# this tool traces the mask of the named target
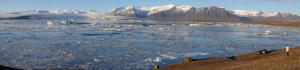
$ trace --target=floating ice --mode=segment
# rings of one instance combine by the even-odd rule
[[[64,20],[59,23],[63,24],[67,24],[67,21]]]
[[[208,55],[209,53],[196,52],[190,52],[188,53],[183,53],[179,54],[179,56],[184,57],[188,57],[197,56],[204,55]]]
[[[200,24],[189,24],[189,26],[200,26]]]
[[[170,59],[178,59],[178,57],[165,54],[161,54],[162,57]]]
[[[27,69],[46,68],[79,68],[109,70],[148,70],[152,69],[154,64],[171,64],[187,57],[200,58],[205,58],[219,56],[228,56],[251,52],[261,49],[279,49],[286,44],[291,44],[298,45],[300,40],[300,29],[283,27],[258,25],[252,24],[230,23],[224,23],[220,22],[218,23],[210,22],[206,23],[200,22],[196,23],[192,22],[185,22],[149,21],[112,21],[100,20],[88,21],[88,23],[93,23],[93,25],[87,24],[76,24],[79,23],[84,23],[87,21],[72,20],[0,20],[0,57],[0,64],[27,70]],[[201,23],[200,27],[189,27],[193,26]],[[46,28],[49,27],[47,22],[52,23],[51,28]],[[74,24],[68,24],[70,22],[77,22]],[[68,21],[65,25],[64,21]],[[217,27],[216,25],[222,25]]]
[[[122,31],[122,29],[118,28],[104,28],[101,30],[110,31]]]
[[[270,34],[272,32],[270,30],[266,30],[264,34]]]
[[[161,57],[156,57],[155,59],[149,58],[148,58],[143,61],[150,62],[154,62],[158,63],[162,61]]]
[[[157,58],[152,61],[156,62],[157,62],[157,63],[162,61],[160,57],[155,57]]]
[[[284,32],[284,34],[288,34],[288,32]]]
[[[47,21],[47,25],[50,26],[53,24],[51,21]]]
[[[200,56],[204,55],[208,55],[210,53],[196,52],[186,52],[184,53],[171,53],[165,54],[161,54],[162,57],[168,59],[175,59],[187,57]]]
[[[95,57],[93,61],[96,62],[100,62],[100,60],[96,58]]]

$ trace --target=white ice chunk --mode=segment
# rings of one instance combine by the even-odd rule
[[[270,30],[266,30],[264,34],[270,34],[272,32]]]
[[[53,24],[51,21],[47,21],[47,25],[50,26]]]
[[[170,59],[178,59],[178,57],[169,55],[163,54],[161,54],[162,57]]]
[[[196,52],[191,52],[187,53],[183,53],[179,54],[179,56],[186,57],[198,56],[203,55],[208,55],[209,53]]]

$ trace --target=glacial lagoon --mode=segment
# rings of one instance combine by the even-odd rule
[[[234,23],[224,22],[185,22],[163,21],[149,21],[127,20],[112,21],[106,20],[78,20],[70,22],[66,20],[0,20],[0,64],[21,69],[34,69],[57,68],[63,68],[90,69],[95,70],[99,69],[104,70],[134,70],[138,69],[145,70],[149,70],[153,68],[153,66],[157,64],[163,66],[184,60],[185,57],[191,57],[200,59],[219,56],[222,57],[248,53],[263,49],[273,50],[274,49],[281,49],[284,45],[288,44],[292,47],[300,45],[300,28],[274,26],[255,24]]]

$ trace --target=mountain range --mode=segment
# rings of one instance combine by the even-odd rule
[[[253,11],[241,10],[233,10],[231,11],[224,8],[216,7],[217,6],[198,8],[181,5],[175,5],[171,4],[169,5],[164,6],[148,7],[137,7],[133,6],[129,7],[121,7],[107,13],[108,14],[117,16],[121,16],[134,17],[139,19],[158,20],[198,20],[217,21],[299,21],[300,17],[296,15],[290,13],[270,12]]]
[[[198,8],[189,6],[179,5],[170,4],[164,6],[144,7],[133,6],[127,7],[121,7],[105,13],[94,11],[89,11],[67,10],[31,10],[27,11],[11,12],[0,12],[0,19],[54,19],[87,19],[91,18],[96,19],[117,19],[120,17],[123,19],[129,19],[150,20],[166,20],[175,21],[179,20],[188,21],[202,21],[200,20],[209,21],[285,21],[300,22],[300,17],[297,15],[289,13],[271,12],[252,11],[242,10],[228,10],[224,8],[214,6],[210,7],[206,7]]]

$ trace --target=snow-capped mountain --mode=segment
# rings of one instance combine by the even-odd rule
[[[147,19],[164,20],[207,20],[220,21],[218,20],[224,21],[222,20],[231,21],[235,21],[239,20],[239,17],[233,14],[229,11],[228,12],[225,8],[221,8],[213,6],[213,7],[196,8],[192,7],[192,8],[186,11],[182,11],[170,10],[159,12],[148,16]]]
[[[171,10],[172,9],[178,11],[184,11],[184,12],[188,11],[193,7],[181,5],[168,4],[170,5],[162,6],[150,7],[146,8],[148,7],[144,8],[141,8],[150,12],[147,14],[149,15],[153,14],[163,11]]]
[[[135,17],[144,18],[146,16],[147,16],[148,11],[144,10],[143,10],[139,7],[132,6],[130,7],[125,7],[127,8],[122,7],[118,8],[108,14],[123,16]]]
[[[197,8],[188,6],[180,5],[176,5],[171,4],[163,6],[147,7],[133,7],[135,6],[129,7],[121,7],[114,10],[108,13],[108,14],[112,15],[123,16],[133,17],[146,19],[165,20],[239,20],[239,17],[226,10],[225,8],[213,7]]]
[[[188,6],[180,5],[176,5],[170,4],[168,5],[163,6],[147,7],[139,7],[135,6],[127,7],[121,7],[107,13],[107,14],[117,16],[133,17],[139,19],[161,20],[206,20],[211,21],[209,20],[218,21],[299,21],[300,17],[299,16],[288,13],[272,12],[251,11],[243,10],[228,10],[224,8],[216,7],[215,6],[209,7],[197,8]]]
[[[170,10],[181,11],[185,12],[190,10],[193,7],[181,5],[168,4],[170,5],[163,6],[147,7],[138,7],[134,6],[128,7],[124,8],[126,7],[121,7],[114,10],[108,13],[109,14],[113,15],[128,16],[143,18],[144,18],[150,15],[164,11]]]
[[[91,18],[95,18],[97,15],[102,14],[102,13],[94,11],[87,11],[71,10],[29,10],[25,11],[12,11],[0,12],[0,16],[1,14],[0,18],[18,19],[78,19]]]
[[[253,11],[241,10],[228,10],[224,8],[214,6],[210,7],[197,8],[189,6],[169,4],[169,5],[160,6],[148,7],[140,7],[136,6],[124,7],[117,8],[112,11],[105,13],[103,13],[95,11],[91,11],[69,10],[38,10],[16,11],[5,11],[7,12],[0,11],[0,19],[95,19],[116,20],[128,20],[126,19],[133,20],[137,19],[142,20],[180,20],[201,21],[299,21],[300,23],[300,17],[296,15],[288,13],[272,12]]]
[[[235,10],[231,11],[234,12],[232,13],[241,17],[247,17],[252,19],[250,20],[263,21],[267,21],[265,20],[274,21],[299,21],[300,17],[294,14],[288,13],[272,12],[267,12],[255,11],[239,10]]]

